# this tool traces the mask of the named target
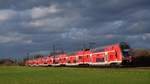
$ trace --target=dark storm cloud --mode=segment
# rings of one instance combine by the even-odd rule
[[[43,50],[51,50],[51,45],[56,44],[58,48],[62,48],[66,50],[77,50],[81,48],[85,45],[87,46],[89,42],[96,42],[95,46],[101,46],[122,41],[126,41],[130,43],[133,47],[137,47],[150,48],[148,45],[150,41],[150,23],[149,25],[150,19],[150,5],[149,7],[150,1],[148,0],[58,0],[1,0],[0,3],[0,43],[0,53],[1,57],[4,56],[24,56],[28,52],[38,51]]]

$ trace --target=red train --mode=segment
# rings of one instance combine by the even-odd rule
[[[107,66],[114,65],[122,65],[127,63],[131,63],[132,61],[132,56],[130,54],[130,50],[131,50],[128,44],[124,42],[120,42],[122,43],[119,43],[103,47],[98,48],[88,49],[84,50],[71,53],[66,53],[53,56],[42,57],[30,60],[27,60],[26,63],[27,66],[78,66],[82,65],[97,66],[105,66],[109,65]]]

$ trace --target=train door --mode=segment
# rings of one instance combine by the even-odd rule
[[[90,62],[90,55],[84,55],[83,58],[83,63],[86,64]]]
[[[117,61],[117,57],[115,51],[109,51],[108,54],[108,62],[116,62]]]
[[[83,56],[81,55],[82,56],[78,56],[78,62],[79,64],[83,64]]]
[[[108,62],[108,52],[105,52],[105,62]]]

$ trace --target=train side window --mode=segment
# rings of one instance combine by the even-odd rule
[[[117,51],[115,49],[115,55],[117,59],[118,56]]]
[[[68,63],[71,63],[69,59]]]
[[[83,59],[82,58],[82,56],[79,56],[79,60]]]
[[[73,62],[76,63],[77,62],[74,58]]]
[[[86,58],[89,58],[90,56],[91,55],[86,55]]]
[[[96,58],[96,62],[104,62],[104,58]]]

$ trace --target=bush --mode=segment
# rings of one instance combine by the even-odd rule
[[[13,60],[9,59],[1,59],[0,61],[0,65],[8,65],[6,66],[10,65],[14,65],[15,63]]]
[[[138,66],[150,66],[150,50],[146,49],[148,50],[144,49],[134,49],[133,48],[132,53],[133,58],[134,56],[133,65]]]

